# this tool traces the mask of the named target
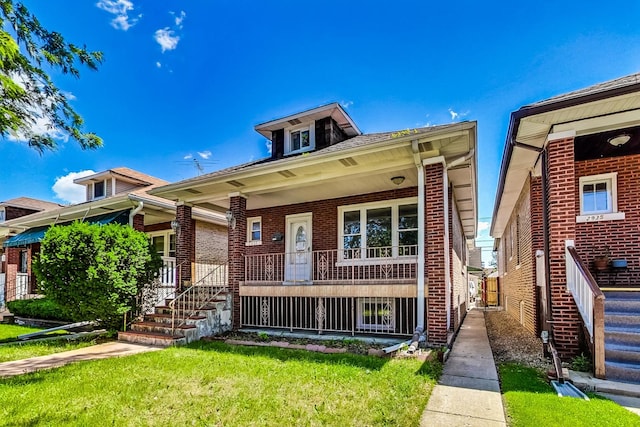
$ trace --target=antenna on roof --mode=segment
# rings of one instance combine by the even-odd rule
[[[216,160],[198,159],[194,157],[190,157],[192,158],[187,158],[183,160],[177,161],[175,162],[184,165],[189,165],[195,167],[197,172],[197,176],[199,176],[206,173],[205,168],[212,166],[217,162]]]

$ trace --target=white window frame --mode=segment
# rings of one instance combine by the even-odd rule
[[[396,303],[395,298],[383,297],[362,297],[357,299],[357,310],[356,328],[368,331],[374,331],[378,332],[391,331],[395,330],[395,323]],[[383,304],[387,302],[391,304],[391,311],[390,324],[386,325],[377,323],[369,324],[371,323],[364,323],[364,304],[368,303]]]
[[[171,251],[170,248],[170,244],[171,236],[177,235],[171,230],[163,230],[159,231],[151,232],[147,233],[147,235],[150,240],[155,237],[164,236],[164,255],[162,255],[162,258],[176,258],[169,255]],[[175,237],[176,241],[176,247],[175,251],[177,255],[177,237]]]
[[[95,187],[98,182],[96,182],[92,183],[91,188],[92,186],[92,200],[98,200],[103,199],[106,197],[107,193],[107,181],[105,180],[101,181],[103,185],[103,195],[99,197],[96,197],[95,193],[96,187]]]
[[[617,187],[617,172],[579,177],[580,214],[576,218],[576,222],[580,223],[587,222],[594,222],[610,220],[625,220],[625,212],[618,212]],[[599,183],[605,183],[607,186],[608,203],[611,208],[605,211],[585,211],[584,204],[583,186],[589,184],[597,184]]]
[[[411,198],[406,198],[359,204],[338,206],[338,262],[335,264],[339,266],[345,265],[358,264],[379,264],[392,259],[396,262],[405,262],[409,263],[414,262],[417,256],[412,255],[398,256],[399,237],[398,218],[399,218],[398,209],[400,205],[416,204],[419,202],[415,196]],[[392,257],[377,257],[367,258],[366,223],[366,214],[367,210],[378,208],[391,208],[392,238]],[[361,250],[361,258],[344,259],[344,212],[360,210],[361,234],[360,248]]]
[[[315,149],[315,121],[312,122],[285,129],[284,136],[285,136],[284,147],[284,155],[295,154],[310,151]],[[305,131],[306,129],[309,133],[309,147],[302,147],[302,144],[300,148],[301,149],[293,150],[291,144],[291,134],[297,132]]]
[[[262,220],[260,216],[254,217],[247,218],[247,227],[246,246],[262,245],[263,235],[262,224]],[[253,232],[252,225],[256,223],[260,224],[259,226],[260,239],[253,239],[252,232]]]

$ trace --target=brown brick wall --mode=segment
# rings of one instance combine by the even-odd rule
[[[611,286],[638,285],[640,281],[640,221],[640,206],[638,199],[640,192],[640,155],[627,156],[575,162],[575,210],[578,215],[580,211],[579,188],[579,177],[613,172],[617,172],[617,183],[618,211],[625,213],[625,220],[605,221],[582,223],[576,223],[576,248],[582,259],[592,268],[592,258],[607,248],[612,259],[623,258],[628,261],[628,271],[612,274],[608,272],[600,272],[593,275],[601,286]]]
[[[547,147],[548,165],[546,173],[548,198],[547,207],[549,222],[549,252],[548,256],[550,281],[552,315],[554,322],[554,339],[562,358],[567,359],[579,353],[579,339],[580,321],[579,314],[571,295],[567,292],[566,285],[565,240],[576,240],[576,209],[574,149],[573,138],[549,142]]]
[[[144,214],[136,214],[133,219],[133,228],[138,231],[145,232],[144,218]]]
[[[445,246],[444,235],[445,229],[444,204],[443,164],[433,164],[425,167],[425,246],[425,259],[427,298],[427,339],[430,344],[443,345],[447,343],[446,281],[444,257]]]
[[[191,263],[195,261],[195,220],[192,219],[192,209],[190,205],[183,204],[176,207],[176,218],[180,224],[180,229],[177,236],[176,249],[176,260],[178,267],[179,287],[182,287],[185,281],[191,281]]]
[[[468,284],[465,270],[466,264],[466,244],[460,218],[456,208],[452,190],[449,192],[450,240],[450,258],[451,262],[450,269],[450,274],[452,278],[452,292],[451,296],[452,318],[452,326],[454,330],[458,329],[462,321],[466,315],[466,306],[468,294]]]
[[[195,256],[196,262],[209,262],[218,263],[227,261],[228,245],[228,241],[227,227],[200,221],[196,221],[195,244]]]
[[[228,231],[228,246],[229,266],[228,271],[229,285],[232,293],[233,305],[233,309],[232,313],[233,319],[233,329],[239,329],[241,322],[240,313],[240,297],[239,290],[240,282],[244,280],[245,266],[245,256],[247,247],[245,247],[247,226],[246,221],[247,217],[246,212],[246,199],[239,195],[230,198],[230,209],[236,219],[236,223],[235,228],[230,227]]]
[[[543,316],[540,309],[541,292],[547,292],[544,288],[535,286],[537,282],[536,271],[536,252],[539,250],[544,251],[545,247],[543,217],[543,211],[544,207],[543,202],[542,181],[542,177],[530,177],[530,226],[529,231],[531,235],[531,247],[530,260],[531,276],[533,281],[531,285],[533,289],[534,309],[536,323],[535,336],[540,336],[544,326],[541,322]],[[541,280],[546,280],[546,278],[541,278]]]
[[[504,274],[501,281],[503,295],[502,299],[506,312],[512,317],[517,320],[530,332],[536,333],[537,316],[536,311],[535,260],[535,251],[533,247],[532,214],[532,180],[530,177],[525,183],[505,230],[501,243],[501,250],[498,254],[503,257]],[[539,185],[540,179],[535,177],[533,182]]]

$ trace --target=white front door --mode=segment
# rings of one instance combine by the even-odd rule
[[[293,283],[311,282],[312,260],[312,249],[311,245],[312,239],[312,213],[304,213],[306,214],[288,215],[286,218],[286,238],[285,282]]]

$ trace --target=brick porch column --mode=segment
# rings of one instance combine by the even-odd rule
[[[247,224],[246,219],[246,199],[241,193],[235,193],[230,196],[230,209],[235,219],[235,229],[230,223],[228,233],[228,246],[229,268],[228,274],[229,286],[232,293],[233,303],[233,329],[236,330],[241,326],[240,309],[240,282],[244,281],[245,267],[245,256]]]
[[[429,344],[442,345],[447,343],[446,281],[445,260],[445,233],[443,165],[439,163],[425,166],[425,258],[427,305],[426,315],[427,337]]]
[[[543,213],[544,205],[543,201],[542,180],[542,176],[531,176],[529,185],[530,189],[529,199],[530,205],[531,263],[531,276],[534,282],[537,280],[537,268],[536,270],[537,260],[536,253],[538,250],[545,251],[544,238]],[[543,288],[534,285],[531,291],[533,294],[532,301],[534,301],[535,319],[535,334],[539,337],[544,327],[545,307],[541,304],[546,296],[540,294],[547,291]]]
[[[20,252],[21,248],[10,247],[6,249],[6,265],[5,288],[5,301],[12,301],[16,299],[16,280],[18,268]]]
[[[134,216],[133,221],[133,228],[138,231],[144,232],[144,215],[143,213],[139,213]]]
[[[192,217],[192,206],[183,202],[178,202],[176,206],[176,219],[180,225],[176,238],[176,262],[178,266],[178,278],[179,282],[176,287],[183,290],[185,282],[191,282],[192,278],[192,268],[191,263],[195,261],[195,226]]]
[[[579,353],[579,341],[580,315],[571,296],[566,287],[565,239],[575,240],[576,208],[574,149],[574,141],[572,137],[553,140],[549,141],[547,148],[547,170],[542,172],[546,174],[547,186],[547,195],[549,254],[551,302],[551,306],[554,323],[554,337],[560,356],[565,359]]]

